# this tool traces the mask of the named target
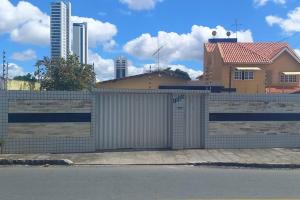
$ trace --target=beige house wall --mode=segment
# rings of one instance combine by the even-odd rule
[[[159,74],[151,74],[153,75],[146,76],[136,77],[118,80],[110,81],[101,83],[97,83],[96,87],[98,88],[113,89],[158,89],[160,85],[161,85],[184,84],[188,82],[185,80],[173,77],[167,76],[163,74],[157,75]]]
[[[234,73],[236,67],[257,67],[262,68],[262,67],[255,65],[256,66],[250,65],[231,65],[231,88],[236,88],[238,93],[265,93],[265,70],[253,71],[254,73],[254,79],[252,80],[235,80]],[[230,66],[228,65],[224,65],[223,68],[223,85],[227,88],[229,88],[230,76]]]
[[[274,63],[269,65],[264,68],[267,70],[273,71],[272,72],[272,86],[299,86],[299,76],[297,76],[297,83],[281,83],[280,80],[280,74],[283,72],[300,72],[300,64],[287,52],[283,52],[274,62]]]
[[[216,47],[213,53],[208,53],[206,49],[205,48],[204,57],[205,63],[204,68],[204,72],[210,72],[210,79],[214,84],[223,85],[224,81],[222,76],[224,72],[223,71],[223,63],[220,52],[219,52]]]
[[[22,81],[16,80],[8,80],[7,86],[8,90],[31,90],[36,91],[40,90],[41,85],[39,84],[41,83],[35,82]]]
[[[280,75],[283,72],[300,72],[300,65],[295,58],[288,53],[289,52],[284,52],[274,60],[273,64],[263,65],[246,65],[241,64],[237,65],[235,64],[229,65],[224,63],[220,52],[217,46],[214,51],[210,53],[207,52],[206,47],[204,53],[204,70],[206,73],[208,70],[211,74],[210,76],[213,83],[220,84],[229,89],[230,85],[230,71],[231,69],[231,88],[236,88],[239,93],[266,93],[266,87],[275,86],[282,86],[280,87],[289,86],[295,86],[299,87],[299,76],[297,76],[297,83],[280,83]],[[262,69],[259,71],[254,71],[254,80],[234,80],[234,71],[236,67],[258,67]]]

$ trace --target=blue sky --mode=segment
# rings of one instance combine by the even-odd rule
[[[159,35],[160,45],[164,46],[161,53],[161,66],[166,67],[179,68],[188,72],[193,77],[201,74],[202,66],[203,43],[209,38],[212,30],[217,30],[219,37],[224,37],[226,31],[235,31],[234,23],[237,18],[240,24],[238,28],[239,41],[287,41],[298,53],[300,48],[300,0],[178,0],[72,0],[72,14],[74,22],[87,21],[89,25],[90,45],[89,59],[90,63],[95,63],[96,71],[98,80],[105,80],[113,77],[113,57],[120,55],[126,55],[130,61],[129,74],[141,73],[148,68],[150,63],[155,68],[155,58],[151,57],[157,46],[157,35]],[[27,72],[33,72],[36,60],[49,55],[49,24],[50,0],[30,0],[26,1],[10,0],[0,0],[0,48],[7,50],[8,60],[11,64],[10,69],[10,76],[23,74]]]

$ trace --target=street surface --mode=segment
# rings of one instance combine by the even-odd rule
[[[0,200],[95,200],[102,199],[106,200],[111,199],[133,200],[154,199],[229,199],[235,198],[236,199],[266,199],[275,198],[277,199],[300,198],[300,170],[281,170],[243,169],[215,168],[209,168],[182,166],[142,166],[98,167],[85,167],[0,167]]]

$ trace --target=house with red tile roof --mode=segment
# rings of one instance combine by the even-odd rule
[[[253,43],[227,42],[225,40],[222,42],[212,42],[204,44],[204,73],[201,79],[209,84],[217,84],[222,85],[227,88],[236,88],[237,92],[244,93],[292,93],[300,90],[300,85],[299,81],[300,73],[300,59],[291,47],[289,47],[288,43],[278,42],[261,42]]]

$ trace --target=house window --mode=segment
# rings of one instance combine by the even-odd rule
[[[296,75],[286,75],[282,74],[280,78],[281,82],[284,83],[296,83],[297,82],[297,78]]]
[[[252,71],[244,71],[236,70],[234,76],[235,80],[253,80],[254,78],[254,72]]]
[[[254,79],[254,75],[253,71],[244,71],[244,80],[253,80]]]
[[[236,80],[242,80],[242,71],[235,71],[235,77],[234,75],[235,79]]]

